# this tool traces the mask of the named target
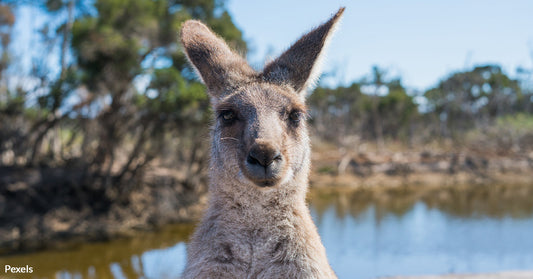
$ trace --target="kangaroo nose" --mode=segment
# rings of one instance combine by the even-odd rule
[[[279,150],[275,148],[268,144],[259,144],[255,143],[252,147],[249,152],[247,159],[248,163],[252,165],[260,165],[266,168],[272,164],[276,160],[281,160],[281,154]]]

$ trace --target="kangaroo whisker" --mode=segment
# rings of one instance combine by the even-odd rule
[[[239,142],[239,139],[232,137],[223,137],[219,139],[222,140],[233,140]]]

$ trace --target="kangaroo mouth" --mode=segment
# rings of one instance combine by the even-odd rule
[[[276,185],[279,180],[265,180],[263,181],[253,181],[256,185],[263,188],[272,187]]]
[[[275,163],[268,166],[267,167],[259,166],[256,164],[251,164],[246,161],[241,165],[241,168],[245,177],[256,185],[260,187],[272,187],[277,185],[281,180],[283,172],[283,168],[282,164]]]
[[[271,177],[265,176],[255,176],[251,174],[247,171],[242,172],[244,173],[245,177],[256,185],[260,187],[272,187],[277,185],[281,180],[281,178],[277,176],[269,176]]]

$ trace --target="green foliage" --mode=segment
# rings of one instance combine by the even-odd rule
[[[376,138],[374,126],[379,121],[384,136],[397,140],[405,139],[409,133],[410,123],[418,114],[418,110],[412,96],[408,95],[400,80],[398,79],[387,80],[383,70],[374,67],[372,71],[373,77],[372,81],[363,80],[352,84],[348,87],[339,87],[334,89],[322,88],[318,87],[309,98],[308,102],[310,107],[313,125],[321,136],[329,140],[338,141],[349,135],[358,135],[364,139],[371,140]],[[382,96],[362,92],[362,86],[370,86],[374,88],[378,86],[383,86],[387,89],[388,93]]]
[[[533,115],[524,113],[518,113],[516,114],[508,115],[501,117],[496,118],[496,127],[502,129],[510,130],[514,133],[524,134],[529,133],[533,133]]]
[[[208,129],[206,124],[210,117],[209,101],[204,86],[197,81],[182,52],[178,39],[179,29],[184,21],[191,18],[203,20],[240,52],[246,53],[246,45],[241,32],[234,24],[222,1],[216,0],[187,1],[165,0],[45,0],[42,5],[51,16],[68,11],[69,17],[55,32],[45,32],[51,44],[61,42],[61,59],[63,64],[66,54],[65,46],[73,53],[74,61],[69,65],[62,65],[61,74],[56,79],[40,75],[41,84],[32,90],[40,92],[30,101],[27,92],[19,91],[8,93],[0,92],[0,107],[2,116],[15,117],[32,111],[33,117],[28,119],[26,132],[14,143],[0,135],[0,154],[3,146],[20,146],[16,161],[31,164],[41,164],[52,158],[54,165],[66,164],[70,160],[78,160],[83,170],[93,174],[86,177],[97,180],[88,183],[111,185],[113,181],[120,182],[133,177],[156,157],[161,162],[173,156],[174,167],[185,166],[187,172],[199,172],[206,157],[205,142],[196,140]],[[62,145],[60,150],[49,147],[41,148],[47,144],[57,146],[58,140]],[[68,125],[68,135],[56,127]],[[137,85],[137,80],[145,80],[144,85]]]
[[[37,102],[40,109],[52,113],[59,109],[64,103],[66,99],[74,93],[79,84],[80,77],[78,75],[79,73],[73,69],[67,69],[64,77],[52,82],[49,86],[49,92],[37,98]]]
[[[464,136],[464,142],[469,148],[483,152],[490,153],[496,153],[506,155],[513,154],[521,156],[530,152],[533,150],[533,114],[521,112],[498,117],[494,121],[494,125],[483,127],[477,127],[466,132]]]
[[[513,80],[503,73],[499,66],[491,65],[475,67],[472,71],[455,73],[443,81],[435,88],[428,90],[425,95],[433,112],[438,115],[443,123],[441,133],[445,136],[449,135],[450,131],[459,132],[467,130],[473,127],[475,123],[484,120],[490,119],[511,113],[517,110],[522,110],[527,109],[527,102],[523,102],[524,97],[520,88],[517,80]]]
[[[13,91],[9,90],[4,90],[0,91],[0,110],[1,114],[8,116],[14,116],[19,114],[23,114],[25,110],[26,92],[20,88],[18,88]]]
[[[156,69],[153,74],[153,78],[150,84],[149,88],[154,96],[148,96],[143,94],[138,96],[137,103],[140,107],[145,107],[150,113],[157,114],[166,114],[166,118],[171,118],[175,121],[188,121],[201,122],[208,118],[208,98],[204,86],[197,82],[189,82],[181,76],[180,72],[173,66],[168,68]]]

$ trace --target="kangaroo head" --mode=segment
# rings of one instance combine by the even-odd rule
[[[243,58],[231,50],[224,41],[199,21],[191,20],[184,23],[181,32],[181,39],[186,55],[207,87],[215,114],[212,149],[211,168],[240,181],[262,187],[281,185],[294,177],[308,174],[309,156],[309,141],[305,118],[306,114],[305,97],[307,90],[319,73],[317,63],[324,48],[345,8],[341,8],[331,19],[302,37],[277,59],[266,65],[262,72],[258,72],[251,68]]]

